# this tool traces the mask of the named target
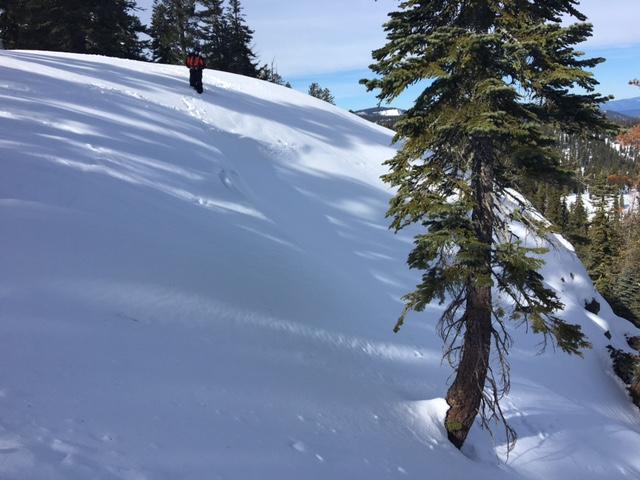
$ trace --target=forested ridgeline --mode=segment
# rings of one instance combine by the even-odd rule
[[[555,229],[564,235],[573,243],[577,253],[587,268],[597,288],[610,303],[618,315],[622,316],[640,326],[640,210],[638,190],[640,185],[640,156],[636,144],[628,140],[631,130],[614,139],[592,139],[568,135],[558,135],[558,145],[562,154],[562,162],[568,172],[574,174],[571,182],[567,185],[536,185],[532,182],[525,182],[520,188],[553,225]]]
[[[113,0],[108,2],[100,0],[3,0],[0,4],[0,36],[6,49],[48,50],[90,54],[100,54],[125,58],[140,59],[144,57],[145,42],[137,36],[147,30],[135,14],[135,0]]]
[[[154,0],[151,25],[143,25],[138,16],[139,10],[134,0],[1,0],[0,5],[0,36],[6,49],[45,50],[100,55],[173,64],[182,64],[188,52],[195,48],[201,49],[208,66],[215,69],[263,79],[280,84],[286,84],[271,62],[261,66],[253,49],[253,31],[247,24],[240,0]]]

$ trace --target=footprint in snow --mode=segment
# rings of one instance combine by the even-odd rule
[[[303,442],[299,441],[296,441],[291,444],[291,448],[292,448],[298,452],[303,453],[305,453],[307,449],[306,450],[306,446]]]
[[[230,190],[234,190],[237,191],[236,184],[239,178],[239,174],[233,170],[229,171],[223,169],[220,171],[219,176],[220,180],[224,186]]]
[[[300,453],[305,453],[307,452],[307,448],[305,444],[301,441],[296,441],[292,443],[291,444],[291,448]],[[314,457],[318,462],[323,463],[325,462],[325,458],[321,455],[315,452]]]

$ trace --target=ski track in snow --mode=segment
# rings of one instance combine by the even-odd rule
[[[581,325],[595,347],[580,360],[549,349],[540,355],[538,336],[513,329],[512,390],[502,406],[521,439],[507,462],[503,434],[498,426],[494,437],[475,427],[461,454],[448,443],[442,424],[450,369],[440,361],[441,345],[434,328],[442,308],[432,304],[421,315],[411,315],[400,335],[390,333],[402,305],[400,298],[414,287],[419,277],[404,266],[412,241],[410,233],[393,236],[384,217],[390,191],[378,178],[385,172],[382,162],[392,156],[391,132],[304,94],[267,83],[220,72],[205,71],[205,94],[198,96],[188,88],[186,68],[62,53],[0,51],[0,140],[3,174],[0,178],[0,357],[5,368],[0,371],[0,480],[328,479],[509,479],[588,480],[640,478],[638,413],[612,372],[605,346],[625,347],[625,335],[638,333],[629,323],[616,317],[592,285],[570,244],[559,235],[542,241],[513,224],[527,244],[550,247],[543,274],[565,305],[564,317]],[[586,313],[583,307],[593,297],[603,305],[599,315]]]

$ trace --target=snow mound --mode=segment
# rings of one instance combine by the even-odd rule
[[[4,480],[128,480],[425,478],[460,479],[619,479],[640,477],[640,417],[612,372],[605,345],[623,347],[632,325],[616,317],[592,285],[582,265],[562,239],[554,239],[544,272],[548,284],[559,292],[566,307],[565,318],[581,324],[595,347],[580,360],[549,349],[539,356],[539,337],[514,330],[512,394],[505,401],[506,412],[521,440],[505,465],[504,439],[475,429],[463,454],[449,444],[441,426],[449,369],[440,364],[441,345],[434,332],[439,306],[411,319],[399,336],[390,332],[401,307],[400,297],[413,288],[418,278],[404,266],[412,238],[389,233],[384,215],[390,194],[379,178],[384,160],[392,156],[391,132],[306,95],[273,84],[206,70],[204,96],[188,90],[187,69],[100,57],[41,52],[5,51],[0,52],[0,222],[0,477]],[[594,297],[603,305],[599,316],[586,313],[583,305]]]

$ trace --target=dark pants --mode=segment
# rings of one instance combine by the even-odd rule
[[[196,89],[197,93],[203,93],[202,74],[202,69],[190,69],[190,86]]]

